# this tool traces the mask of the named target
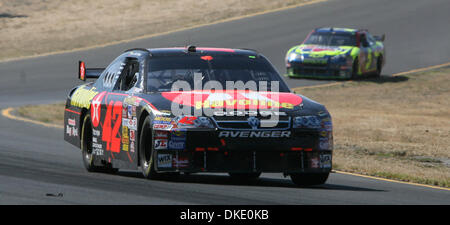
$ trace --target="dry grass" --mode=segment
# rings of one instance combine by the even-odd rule
[[[5,59],[80,48],[133,38],[140,36],[163,32],[185,27],[208,23],[224,19],[297,4],[312,0],[165,0],[66,0],[0,0],[0,56],[0,60]]]
[[[63,126],[65,102],[61,102],[61,103],[50,104],[46,105],[29,105],[23,106],[14,111],[14,114],[16,114],[23,117],[47,123]]]
[[[450,187],[450,69],[446,69],[406,76],[396,77],[388,77],[343,83],[342,85],[322,88],[298,89],[296,91],[327,106],[333,117],[335,149],[333,165],[335,169],[406,181]],[[63,123],[64,103],[50,105],[28,106],[19,109],[18,113],[24,116],[43,121],[59,124]],[[50,113],[43,114],[44,110]]]
[[[310,89],[297,89],[296,91],[325,105],[333,117],[335,147],[334,158],[334,168],[341,170],[402,180],[449,187],[450,183],[450,69],[446,69],[401,77],[373,79],[345,83],[339,86]]]

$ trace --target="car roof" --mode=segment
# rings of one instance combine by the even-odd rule
[[[190,53],[204,55],[202,54],[209,55],[243,55],[248,56],[253,55],[251,56],[260,55],[257,51],[249,49],[240,49],[224,48],[202,47],[195,47],[195,52],[191,51]],[[188,49],[190,47],[172,47],[168,48],[151,48],[147,49],[151,54],[153,56],[170,56],[185,55],[189,52]]]
[[[315,32],[324,33],[332,33],[330,32],[339,33],[355,34],[356,32],[363,31],[359,29],[343,28],[327,27],[323,27],[325,28],[317,28],[314,30]]]

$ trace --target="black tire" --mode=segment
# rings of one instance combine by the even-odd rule
[[[379,56],[377,59],[377,69],[375,73],[375,77],[379,77],[381,76],[382,64],[382,56]]]
[[[98,171],[98,169],[94,164],[94,160],[95,156],[92,153],[92,125],[91,120],[89,115],[85,115],[82,125],[81,136],[81,142],[82,158],[85,169],[90,172],[94,172]]]
[[[306,173],[304,174],[291,174],[290,176],[293,183],[299,186],[303,186],[318,185],[324,184],[328,178],[329,174],[330,173]]]
[[[239,180],[255,180],[259,178],[261,174],[261,172],[253,172],[251,173],[229,173],[229,174],[232,179]]]
[[[91,120],[90,115],[86,115],[83,120],[81,135],[81,142],[82,158],[84,166],[88,172],[98,172],[115,173],[119,172],[117,168],[113,168],[111,164],[107,163],[102,166],[95,165],[95,155],[92,154],[92,124]]]
[[[358,58],[355,58],[354,62],[353,63],[351,78],[353,80],[357,79],[358,77],[357,72],[358,74],[358,66],[359,68]]]
[[[151,124],[151,120],[149,116],[147,116],[144,121],[141,128],[139,138],[139,161],[142,172],[145,178],[150,179],[156,179],[160,176],[158,175],[155,169],[155,162],[154,158],[152,134]]]

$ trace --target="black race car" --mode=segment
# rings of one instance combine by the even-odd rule
[[[112,61],[109,67],[88,69],[83,61],[79,62],[79,78],[84,81],[90,77],[97,80],[76,87],[70,91],[66,102],[64,124],[64,139],[81,149],[83,162],[88,171],[116,171],[120,169],[141,169],[145,177],[152,179],[182,173],[209,172],[227,172],[232,177],[242,179],[255,179],[263,172],[278,172],[290,176],[294,183],[301,185],[323,184],[331,171],[333,142],[331,117],[324,106],[303,96],[292,93],[279,74],[265,57],[253,50],[218,48],[204,48],[189,46],[176,48],[138,49],[128,50]]]

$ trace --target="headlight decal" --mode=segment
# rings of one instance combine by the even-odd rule
[[[307,128],[316,129],[321,128],[321,121],[319,117],[317,116],[299,116],[294,118],[293,125],[294,128]]]

